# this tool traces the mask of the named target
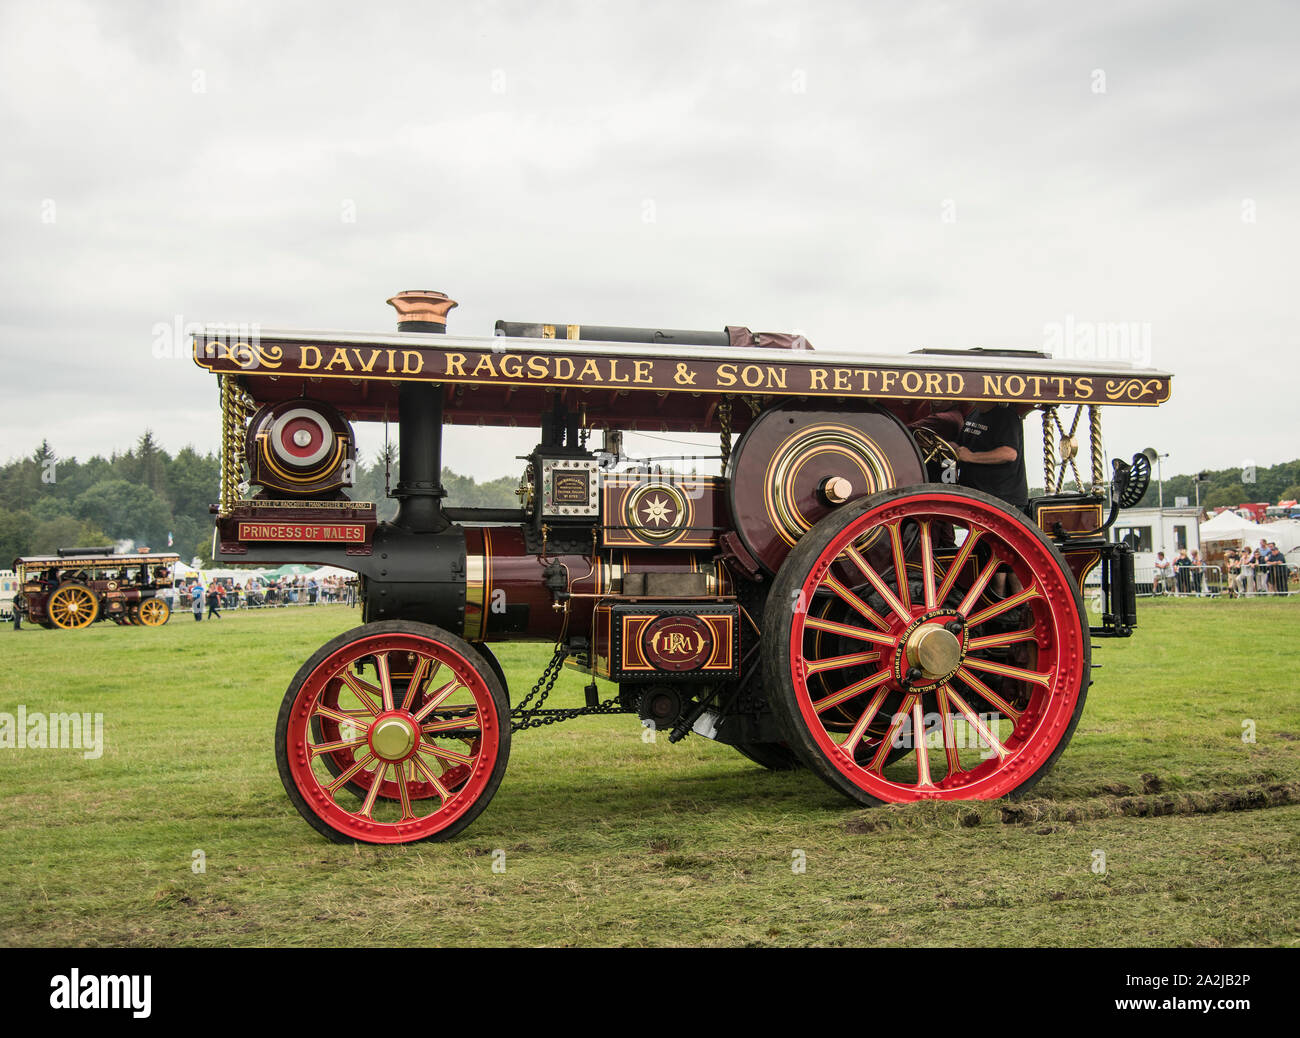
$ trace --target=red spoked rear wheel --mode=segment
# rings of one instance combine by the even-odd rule
[[[965,489],[918,486],[874,495],[834,513],[813,527],[786,559],[773,585],[765,616],[765,681],[792,748],[831,785],[862,803],[995,798],[1022,794],[1048,771],[1068,742],[1084,706],[1090,670],[1089,632],[1079,590],[1060,551],[1023,516],[991,496]]]
[[[301,668],[286,692],[276,730],[276,754],[283,785],[299,812],[317,831],[338,842],[399,843],[450,838],[464,828],[486,807],[501,780],[509,754],[509,709],[506,695],[490,666],[464,640],[433,626],[402,621],[386,621],[357,627],[326,644]]]

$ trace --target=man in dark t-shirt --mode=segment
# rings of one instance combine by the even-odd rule
[[[1011,406],[994,403],[977,404],[967,417],[957,444],[959,485],[989,493],[1022,510],[1027,506],[1028,494],[1024,454],[1022,419]]]
[[[1028,494],[1024,455],[1022,420],[1017,411],[1005,404],[983,403],[976,405],[967,416],[956,447],[958,460],[958,485],[985,492],[1001,499],[1022,512],[1027,510]],[[991,590],[997,598],[1018,593],[1023,587],[1009,567],[1002,566],[991,580]],[[1020,610],[1006,616],[1018,622]]]
[[[1285,554],[1281,552],[1276,543],[1270,541],[1267,559],[1270,564],[1270,582],[1272,594],[1286,594],[1288,590],[1288,567],[1286,561]]]
[[[1174,562],[1178,595],[1184,595],[1190,593],[1192,588],[1193,561],[1187,556],[1187,549],[1179,549],[1179,556]]]

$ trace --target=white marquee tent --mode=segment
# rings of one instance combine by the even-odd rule
[[[1276,542],[1279,548],[1286,554],[1300,549],[1300,520],[1286,519],[1276,521],[1259,526],[1259,532],[1254,539],[1256,545],[1260,537]]]
[[[1259,524],[1228,509],[1200,526],[1200,535],[1202,543],[1218,541],[1239,542],[1252,548],[1257,547],[1260,540],[1275,542],[1284,554],[1300,550],[1300,521],[1288,519]]]
[[[318,581],[327,578],[341,578],[350,579],[356,577],[355,571],[344,569],[338,567],[325,565],[311,572],[308,576],[314,578]]]
[[[242,583],[250,578],[263,576],[267,571],[263,568],[220,568],[198,569],[182,561],[178,561],[173,568],[173,574],[175,578],[182,579],[194,578],[205,584],[212,580],[230,581]]]
[[[1268,538],[1267,528],[1230,510],[1226,510],[1213,518],[1201,524],[1199,528],[1201,542],[1222,541],[1257,540],[1262,537]]]

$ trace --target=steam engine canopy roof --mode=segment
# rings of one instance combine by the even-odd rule
[[[457,424],[513,425],[550,407],[556,391],[571,410],[585,408],[590,425],[687,431],[713,426],[715,408],[725,395],[767,398],[800,397],[871,399],[883,401],[993,401],[1032,405],[1080,404],[1154,406],[1169,399],[1171,374],[1118,361],[1102,362],[1058,359],[1021,351],[943,351],[894,355],[691,345],[665,348],[644,344],[411,333],[375,334],[317,331],[268,331],[242,339],[215,325],[193,342],[196,364],[212,372],[234,375],[259,405],[305,396],[333,403],[354,421],[396,419],[398,387],[412,381],[444,384],[446,422]]]

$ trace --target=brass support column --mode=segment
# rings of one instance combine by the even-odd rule
[[[1047,407],[1042,410],[1042,427],[1043,453],[1045,477],[1045,492],[1050,495],[1056,493],[1055,475],[1057,462],[1053,426],[1055,415],[1055,407]]]
[[[1100,409],[1094,405],[1089,405],[1090,433],[1090,446],[1092,466],[1092,493],[1100,495],[1103,490],[1105,471],[1104,449],[1101,431],[1101,420]]]
[[[246,394],[233,375],[222,375],[220,379],[221,410],[222,414],[219,510],[221,515],[228,515],[239,499],[239,487],[242,481],[244,441],[246,420]]]

